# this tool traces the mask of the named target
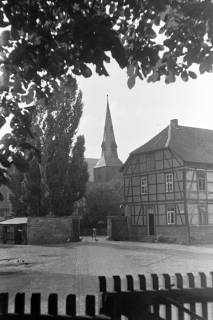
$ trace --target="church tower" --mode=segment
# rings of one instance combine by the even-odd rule
[[[107,97],[107,104],[105,122],[103,140],[101,147],[102,149],[101,157],[96,164],[94,168],[94,181],[97,182],[107,182],[111,180],[116,176],[119,175],[119,171],[122,165],[122,163],[118,157],[117,149],[117,145],[115,139],[114,133],[111,116],[110,112],[108,98],[108,94]]]

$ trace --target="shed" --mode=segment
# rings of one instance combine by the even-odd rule
[[[17,217],[15,218],[3,221],[0,222],[0,231],[1,239],[3,243],[25,244],[27,243],[27,228],[28,218],[26,217]]]

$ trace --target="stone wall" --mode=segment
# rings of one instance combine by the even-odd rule
[[[107,219],[107,237],[112,240],[116,240],[120,241],[129,240],[129,233],[128,228],[127,217],[123,216],[108,216]]]
[[[174,225],[171,225],[167,226],[156,226],[156,239],[159,239],[159,241],[182,243],[186,243],[188,242],[188,238],[187,227],[183,225],[178,225],[172,226]]]
[[[133,241],[141,241],[145,240],[147,231],[147,227],[145,226],[144,226],[135,225],[130,227],[130,239]]]
[[[155,226],[155,236],[147,236],[147,227],[143,226],[135,225],[133,226],[128,223],[128,218],[122,216],[114,217],[110,216],[112,217],[108,217],[107,226],[107,235],[110,240],[115,240],[146,241],[172,242],[176,243],[187,244],[189,239],[188,238],[188,230],[187,226],[183,225],[169,225]],[[194,226],[190,225],[190,238],[192,244],[201,243],[213,243],[213,225],[204,225]]]
[[[27,234],[28,244],[43,244],[64,243],[70,241],[79,241],[79,230],[80,222],[77,217],[29,217],[28,221],[27,230]]]
[[[213,225],[200,225],[198,226],[190,226],[190,230],[191,242],[194,243],[213,243]]]

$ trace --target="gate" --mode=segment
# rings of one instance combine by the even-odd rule
[[[122,288],[122,279],[118,276],[113,276],[113,290],[107,290],[107,282],[105,277],[99,277],[100,288],[100,292],[102,292],[102,303],[100,311],[105,314],[116,320],[120,320],[122,315],[132,320],[186,320],[208,320],[213,319],[213,273],[210,274],[210,286],[207,286],[207,278],[205,274],[201,272],[196,278],[192,273],[188,273],[185,278],[179,273],[175,274],[171,282],[171,276],[168,274],[163,274],[161,277],[156,274],[151,274],[151,283],[149,283],[150,289],[147,288],[148,281],[144,275],[139,275],[136,283],[131,275],[127,275],[125,289]],[[195,286],[195,280],[199,282],[199,286]],[[135,288],[135,283],[139,287]]]

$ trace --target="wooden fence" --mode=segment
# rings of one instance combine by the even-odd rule
[[[145,319],[154,320],[196,320],[213,319],[213,272],[207,276],[202,272],[195,275],[191,273],[187,273],[185,277],[178,273],[171,277],[168,273],[161,276],[152,273],[149,280],[146,275],[139,275],[137,279],[133,279],[132,275],[127,275],[125,283],[119,276],[114,276],[111,280],[104,277],[99,277],[100,291],[102,294],[100,312],[105,314],[116,320],[120,320],[122,315],[131,320]],[[108,287],[110,283],[111,288]]]
[[[85,320],[120,320],[123,315],[130,320],[208,320],[213,319],[213,272],[207,275],[201,272],[196,275],[188,273],[184,276],[177,272],[173,277],[167,274],[159,275],[151,273],[150,277],[140,274],[136,280],[131,275],[127,275],[125,279],[115,276],[111,279],[106,279],[106,277],[99,277],[100,290],[99,299],[93,295],[87,295],[85,298],[85,315],[76,315],[76,295],[70,294],[66,297],[64,314],[59,314],[58,309],[58,295],[54,293],[50,294],[48,298],[46,312],[41,312],[41,293],[32,293],[30,303],[30,311],[26,313],[26,301],[24,293],[16,293],[14,301],[14,312],[8,312],[9,298],[9,293],[0,293],[0,320]],[[96,304],[100,300],[100,306]]]
[[[95,296],[91,295],[87,295],[85,298],[85,315],[81,316],[76,314],[76,295],[71,294],[66,297],[65,310],[65,314],[58,314],[58,295],[54,293],[50,294],[48,298],[47,309],[47,313],[41,314],[41,293],[33,293],[31,297],[30,308],[30,312],[27,314],[25,311],[25,293],[17,293],[15,297],[14,304],[14,313],[8,313],[9,293],[0,293],[0,320],[63,320],[101,320],[110,320],[110,318],[104,315],[96,314],[97,309]]]

